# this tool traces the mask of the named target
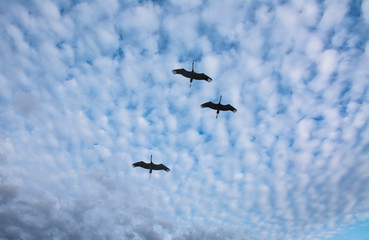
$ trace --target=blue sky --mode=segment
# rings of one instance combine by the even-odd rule
[[[369,10],[369,1],[203,1],[199,0],[179,1],[44,1],[0,1],[0,198],[0,239],[174,239],[315,239],[320,240],[369,239]],[[190,88],[189,80],[171,73],[172,69],[181,68],[190,69],[194,60],[196,71],[206,73],[214,80],[210,83],[195,80]],[[150,178],[147,170],[132,167],[132,162],[149,161],[152,153],[154,163],[162,163],[171,168],[170,172],[154,172]],[[221,112],[217,120],[215,111],[199,108],[202,103],[219,101],[220,94],[224,104],[230,103],[238,109],[237,113]]]

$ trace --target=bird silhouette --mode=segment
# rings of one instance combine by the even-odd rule
[[[132,167],[141,167],[145,169],[149,169],[150,177],[151,178],[152,169],[153,170],[163,170],[167,172],[171,171],[170,170],[169,168],[162,164],[154,164],[152,161],[152,154],[151,156],[151,161],[150,163],[146,163],[142,161],[138,162],[132,164]]]
[[[210,77],[203,73],[198,73],[194,72],[194,62],[192,62],[192,70],[191,72],[186,70],[183,68],[180,69],[176,69],[172,70],[172,73],[175,74],[180,74],[187,78],[190,78],[190,88],[193,80],[204,80],[208,82],[211,82],[212,80]]]
[[[237,112],[237,109],[232,106],[229,104],[225,105],[221,104],[222,96],[220,96],[220,99],[218,104],[211,102],[210,101],[205,103],[201,105],[201,108],[209,108],[213,109],[217,111],[216,114],[217,112],[216,118],[218,118],[219,111],[228,111]]]

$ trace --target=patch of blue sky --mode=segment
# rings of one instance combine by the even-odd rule
[[[350,104],[352,100],[350,95],[351,87],[352,86],[351,81],[346,81],[341,85],[343,85],[339,98],[339,103],[338,101],[339,107],[339,112],[342,118],[348,115],[347,108],[348,108],[348,104]]]
[[[348,9],[347,14],[351,17],[355,19],[355,18],[359,18],[361,15],[361,9],[363,1],[364,0],[351,0],[353,1],[349,1],[348,5]]]
[[[197,29],[196,29],[200,37],[201,36],[206,36],[208,40],[212,43],[212,50],[216,53],[221,53],[225,51],[228,51],[232,49],[238,50],[239,44],[237,41],[229,39],[228,36],[224,36],[220,34],[215,23],[210,25],[203,22],[200,22],[200,24],[198,24]]]
[[[123,49],[120,47],[113,53],[112,58],[117,60],[119,61],[124,59],[125,55]]]
[[[306,85],[314,79],[318,74],[318,67],[317,63],[313,62],[307,67],[307,72],[308,72],[306,76],[303,80]]]
[[[291,98],[291,97],[293,93],[293,88],[290,84],[280,77],[275,78],[274,76],[273,79],[277,84],[276,83],[277,89],[276,89],[279,94],[280,97],[281,95],[281,98]]]
[[[336,46],[334,42],[334,38],[335,38],[337,33],[335,29],[331,29],[327,31],[322,35],[321,34],[323,42],[325,50],[326,49],[334,49],[340,46]]]
[[[243,21],[251,23],[253,25],[258,24],[257,11],[258,10],[264,7],[267,10],[264,10],[268,13],[274,13],[275,9],[275,4],[272,3],[268,1],[251,1],[250,3],[250,7],[246,9],[246,12],[245,12]]]
[[[196,47],[189,49],[185,48],[181,48],[183,49],[179,52],[178,59],[178,61],[181,63],[196,62],[200,62],[203,56],[203,54],[202,50],[198,47]],[[184,68],[188,71],[191,71],[192,66],[185,66],[182,68]]]
[[[167,51],[171,50],[169,48],[169,40],[167,36],[165,34],[161,33],[160,35],[159,33],[159,38],[157,46],[158,49],[157,54],[165,54],[169,52]]]
[[[209,143],[213,138],[213,136],[207,132],[205,131],[204,130],[203,125],[202,125],[197,129],[199,134],[199,135],[203,137],[204,143]]]
[[[369,240],[369,221],[361,221],[355,224],[351,224],[350,226],[342,228],[338,228],[334,231],[332,233],[333,236],[327,238],[323,238],[321,239],[328,240],[345,240],[349,239],[364,240]]]
[[[368,35],[369,29],[360,16],[356,17],[350,18],[345,18],[345,23],[343,27],[338,29],[333,29],[330,35],[330,42],[329,47],[336,48],[343,51],[350,49],[354,49],[357,51],[363,52],[365,50],[365,46],[369,38]],[[345,37],[345,32],[349,33],[351,34]]]
[[[58,2],[59,12],[61,16],[66,15],[67,15],[72,11],[76,4],[83,2],[84,1],[78,0],[72,0],[68,1],[62,1]]]

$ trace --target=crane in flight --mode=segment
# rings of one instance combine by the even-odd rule
[[[208,82],[211,82],[212,80],[210,77],[203,73],[198,73],[194,72],[194,62],[192,62],[192,71],[188,71],[183,68],[180,69],[176,69],[172,70],[172,73],[175,74],[180,74],[185,77],[188,78],[190,78],[190,88],[193,80],[204,80]]]
[[[149,169],[150,177],[151,178],[152,169],[153,170],[163,170],[167,172],[171,171],[170,170],[169,168],[162,164],[154,164],[152,161],[152,154],[151,156],[151,161],[150,163],[146,163],[142,161],[137,162],[132,164],[132,167],[141,167],[145,169]]]
[[[217,111],[216,114],[216,118],[218,118],[219,111],[228,111],[237,112],[237,109],[232,106],[229,104],[225,105],[221,104],[222,96],[220,96],[220,99],[218,104],[211,102],[210,101],[205,103],[201,105],[201,108],[209,108],[213,109]]]

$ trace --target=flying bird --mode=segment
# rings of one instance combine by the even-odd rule
[[[145,169],[149,169],[150,177],[151,178],[152,169],[153,170],[163,170],[167,172],[171,171],[170,170],[169,168],[162,164],[154,164],[152,161],[152,154],[151,156],[151,161],[150,163],[146,163],[142,161],[138,162],[132,164],[132,167],[141,167]]]
[[[192,62],[192,70],[191,72],[184,69],[185,68],[177,69],[172,70],[172,73],[175,74],[180,74],[187,78],[190,78],[190,87],[191,87],[193,79],[198,80],[204,80],[208,82],[211,82],[212,80],[210,77],[203,73],[198,73],[194,72],[194,62]]]
[[[201,108],[209,108],[213,109],[217,111],[216,114],[217,112],[216,118],[218,118],[219,111],[228,111],[237,112],[237,109],[232,106],[229,104],[225,105],[221,104],[222,96],[220,96],[220,100],[218,104],[211,102],[210,101],[205,103],[201,105]]]

